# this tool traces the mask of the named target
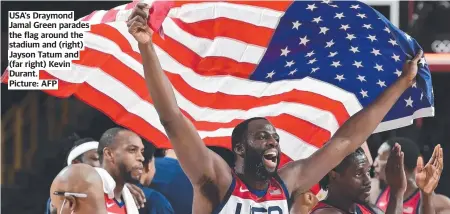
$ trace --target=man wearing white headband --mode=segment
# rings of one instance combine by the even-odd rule
[[[74,144],[74,146],[68,155],[67,160],[67,165],[69,165],[77,163],[84,163],[90,165],[94,167],[98,167],[100,166],[99,157],[97,150],[98,146],[98,142],[91,138],[86,138],[78,140]]]

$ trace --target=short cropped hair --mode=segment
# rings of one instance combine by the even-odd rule
[[[111,146],[114,142],[114,140],[117,135],[120,131],[125,131],[126,129],[119,127],[115,127],[109,129],[104,132],[99,141],[99,144],[97,152],[98,152],[100,163],[103,163],[103,152],[104,148]]]
[[[252,117],[254,118],[247,119],[240,123],[233,129],[231,139],[232,137],[232,150],[234,154],[234,150],[238,144],[246,140],[248,128],[249,123],[255,120],[266,120],[267,122],[267,119],[262,117]]]
[[[356,158],[357,157],[361,155],[364,155],[365,157],[365,153],[364,151],[360,146],[358,149],[344,158],[333,170],[339,173],[344,172]],[[324,190],[328,190],[329,182],[330,182],[328,173],[327,175],[324,176],[319,182],[320,187]]]

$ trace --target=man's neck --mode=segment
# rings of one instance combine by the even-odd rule
[[[247,185],[251,188],[257,190],[266,190],[268,187],[269,181],[270,179],[263,180],[259,180],[254,177],[256,176],[251,176],[247,174],[249,173],[244,173],[244,167],[237,167],[240,165],[236,165],[236,166],[234,169],[235,172],[240,179]]]
[[[115,184],[114,194],[114,198],[119,201],[121,201],[122,191],[125,184],[125,183],[122,178],[119,177],[121,176],[118,176],[113,167],[112,167],[108,164],[104,163],[102,166],[111,176],[114,180],[116,185]]]
[[[417,188],[418,188],[416,183],[415,181],[415,177],[413,176],[408,176],[407,179],[407,186],[406,190],[404,194],[404,200],[408,199],[410,197],[416,192]]]
[[[351,213],[355,213],[356,206],[357,204],[352,201],[347,198],[349,197],[344,197],[340,194],[334,192],[330,190],[329,189],[328,195],[325,201],[325,203],[329,204],[330,205],[343,211]]]

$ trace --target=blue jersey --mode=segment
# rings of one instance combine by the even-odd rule
[[[139,184],[140,185],[136,185],[141,188],[144,193],[146,200],[145,207],[140,209],[139,208],[139,213],[142,214],[174,214],[174,211],[171,205],[167,199],[160,193],[154,190],[147,187],[143,187],[143,186]]]
[[[169,201],[174,209],[175,213],[190,214],[192,213],[193,193],[193,189],[192,185],[184,172],[179,164],[178,160],[171,158],[166,157],[164,158],[155,158],[155,163],[156,173],[152,181],[151,188],[163,194]]]

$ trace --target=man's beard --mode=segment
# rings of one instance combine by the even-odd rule
[[[131,170],[127,170],[126,166],[122,163],[120,163],[118,169],[119,167],[119,172],[121,177],[123,178],[125,183],[131,183],[135,184],[135,183],[139,182],[139,180],[132,177],[132,173]]]
[[[271,178],[276,174],[277,170],[273,172],[269,172],[266,168],[263,162],[263,154],[258,152],[253,149],[247,147],[244,162],[244,170],[246,175],[251,175],[255,180],[262,181],[267,180]],[[278,160],[277,165],[279,162],[279,157],[278,155]]]

